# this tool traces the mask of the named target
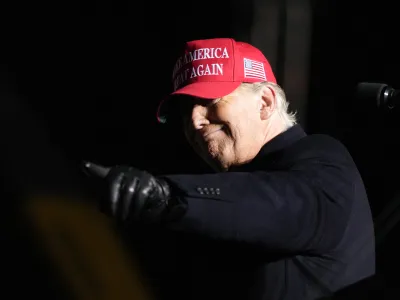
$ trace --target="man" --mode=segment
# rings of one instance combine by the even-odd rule
[[[318,299],[332,295],[335,291],[374,274],[375,269],[373,224],[365,188],[353,160],[343,145],[333,138],[322,135],[307,135],[296,122],[295,115],[289,112],[284,92],[277,84],[269,63],[260,50],[248,44],[225,38],[192,41],[186,43],[182,55],[177,61],[173,74],[174,93],[162,103],[157,115],[160,121],[173,120],[181,122],[186,138],[196,152],[214,169],[217,173],[191,175],[187,174],[156,177],[130,166],[117,166],[104,172],[110,183],[109,214],[120,221],[136,228],[157,227],[181,234],[182,241],[175,256],[166,255],[163,246],[156,250],[163,260],[184,260],[183,264],[177,265],[168,280],[169,291],[167,299]],[[87,162],[87,168],[95,172],[102,168]]]

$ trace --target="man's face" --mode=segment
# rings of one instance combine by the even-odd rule
[[[239,88],[227,96],[215,100],[201,99],[190,97],[181,98],[181,103],[185,136],[190,144],[200,157],[202,157],[209,165],[218,170],[226,170],[231,166],[243,164],[251,160],[256,156],[263,144],[264,121],[261,112],[263,105],[263,100],[260,93],[256,93],[247,89]]]

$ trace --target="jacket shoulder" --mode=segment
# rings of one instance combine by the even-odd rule
[[[342,158],[351,159],[351,155],[346,147],[342,142],[335,138],[328,135],[322,134],[312,134],[305,137],[293,145],[294,150],[300,154],[301,153],[311,155],[315,157],[328,158],[328,157],[335,158]]]

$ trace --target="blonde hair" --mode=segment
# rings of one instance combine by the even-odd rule
[[[276,98],[277,102],[277,111],[287,128],[291,127],[296,124],[297,124],[296,113],[289,110],[289,103],[286,98],[284,90],[277,84],[270,82],[257,82],[255,83],[242,83],[241,86],[247,89],[251,89],[253,92],[257,92],[263,87],[268,87],[272,89],[275,93]]]

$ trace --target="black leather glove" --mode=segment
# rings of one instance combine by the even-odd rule
[[[103,177],[108,181],[110,194],[105,207],[107,212],[116,219],[123,222],[129,222],[134,221],[148,223],[155,223],[174,219],[182,215],[186,208],[184,204],[177,197],[173,198],[171,194],[171,190],[169,185],[164,179],[155,177],[147,172],[128,166],[118,166],[110,168],[106,168],[92,163],[85,163],[85,167],[86,171],[96,176]]]

